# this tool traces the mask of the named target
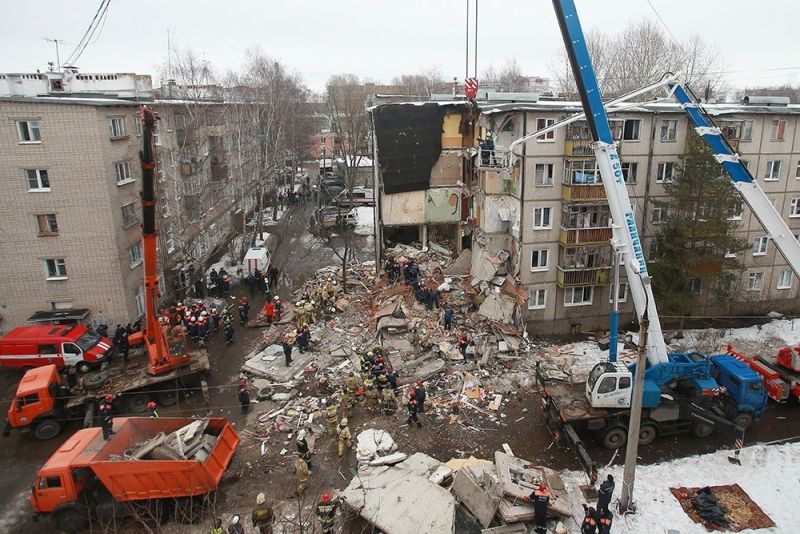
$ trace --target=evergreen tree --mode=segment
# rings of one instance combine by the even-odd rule
[[[667,210],[650,269],[654,292],[660,309],[664,315],[689,316],[710,305],[720,306],[730,302],[738,279],[745,268],[737,257],[725,257],[731,253],[739,253],[747,247],[747,243],[733,235],[736,223],[731,217],[742,212],[742,200],[723,168],[714,159],[711,151],[703,140],[693,132],[689,134],[685,151],[670,183],[664,184],[668,199],[655,202],[655,206]]]

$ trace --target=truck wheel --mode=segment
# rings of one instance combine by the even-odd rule
[[[34,424],[33,434],[36,439],[43,441],[49,440],[57,436],[61,430],[61,425],[57,420],[51,419],[45,419]]]
[[[92,369],[92,365],[89,363],[85,361],[81,361],[76,364],[76,369],[79,373],[84,374],[89,373]]]
[[[105,372],[100,372],[88,375],[83,378],[82,383],[83,387],[90,390],[98,389],[107,381],[108,377]]]
[[[651,444],[656,438],[658,433],[656,425],[652,423],[646,423],[641,425],[639,432],[638,445],[645,446]]]
[[[734,423],[744,429],[747,429],[752,423],[754,419],[753,414],[748,412],[741,412],[735,416],[733,420]]]
[[[164,406],[170,406],[176,404],[178,400],[178,393],[172,389],[168,391],[163,391],[159,392],[157,397],[159,405]]]
[[[624,446],[627,440],[627,430],[623,427],[612,427],[607,430],[603,436],[602,441],[604,447],[608,449],[616,449]]]
[[[696,437],[701,438],[705,438],[712,434],[714,429],[713,426],[705,423],[695,422],[692,427],[692,434]]]
[[[135,414],[143,413],[147,410],[147,406],[149,399],[146,394],[141,393],[139,394],[133,394],[127,398],[125,404],[127,412]]]
[[[79,510],[76,507],[68,506],[56,511],[53,517],[53,522],[59,530],[70,533],[78,533],[84,531],[88,525],[87,517]]]

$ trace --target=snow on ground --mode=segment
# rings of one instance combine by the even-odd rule
[[[358,224],[354,232],[359,235],[372,235],[374,230],[374,207],[369,206],[356,207],[357,213]]]
[[[729,451],[720,451],[705,455],[683,458],[664,463],[637,467],[634,497],[639,512],[628,516],[627,521],[616,515],[612,530],[616,533],[664,532],[666,528],[676,529],[682,534],[703,533],[707,532],[703,526],[695,523],[686,515],[678,501],[670,492],[669,487],[702,487],[737,483],[776,525],[772,528],[755,530],[747,529],[742,533],[761,534],[796,532],[798,499],[797,490],[800,477],[800,443],[778,445],[759,445],[743,448],[741,454],[741,467],[728,462]],[[587,481],[584,472],[562,472],[562,478],[575,503],[574,517],[579,523],[583,517],[581,494],[577,486]],[[614,466],[599,473],[602,481],[608,472],[614,476],[616,485],[612,505],[618,500],[621,492],[624,466]],[[575,524],[565,525],[576,532]]]

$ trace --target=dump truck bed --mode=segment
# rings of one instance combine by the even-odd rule
[[[89,401],[93,402],[98,396],[104,396],[109,393],[116,395],[132,392],[158,384],[190,376],[211,370],[207,351],[203,350],[190,351],[191,358],[189,364],[177,368],[169,372],[155,376],[147,375],[147,358],[136,358],[136,362],[130,361],[124,368],[121,362],[117,362],[110,368],[98,372],[105,373],[108,377],[104,385],[97,389],[92,390],[83,396],[72,396],[66,405],[68,409],[81,405]]]
[[[191,459],[149,459],[146,453],[142,459],[133,459],[136,454],[162,439],[162,435],[168,435],[197,421],[190,418],[115,418],[114,433],[108,441],[104,440],[100,428],[91,428],[78,431],[56,451],[39,471],[40,477],[66,469],[90,468],[117,501],[124,501],[171,497],[185,497],[204,494],[216,489],[238,446],[239,438],[228,421],[222,418],[209,418],[207,426],[201,432],[203,436],[193,436],[208,440],[210,451]]]

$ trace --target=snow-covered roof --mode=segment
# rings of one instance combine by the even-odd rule
[[[134,101],[115,98],[89,97],[82,97],[78,96],[72,97],[60,97],[38,96],[31,97],[17,96],[2,96],[0,101],[30,103],[51,104],[79,105],[109,107],[116,106],[138,106],[144,103],[149,103],[149,101]]]
[[[580,113],[583,109],[580,101],[540,101],[535,103],[479,104],[482,115],[489,115],[501,113],[531,111],[559,111],[571,113]],[[771,106],[734,103],[705,103],[702,108],[709,114],[714,116],[730,114],[800,114],[800,104],[778,105]],[[656,103],[643,103],[639,105],[632,104],[631,107],[626,107],[625,112],[651,113],[655,112],[668,113],[683,113],[683,110],[677,102],[658,102]]]

